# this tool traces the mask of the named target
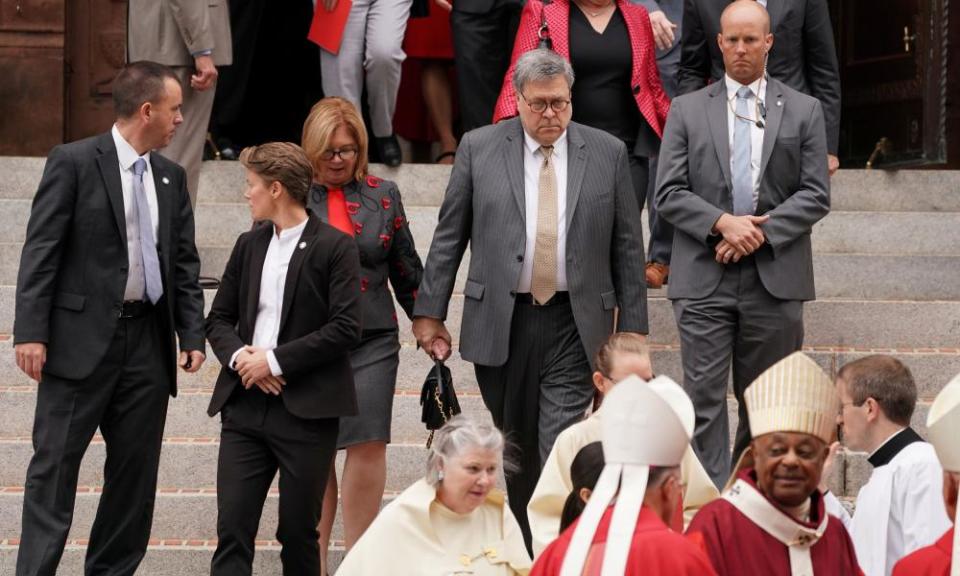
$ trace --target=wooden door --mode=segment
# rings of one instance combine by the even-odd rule
[[[944,69],[946,46],[945,37],[947,24],[944,12],[944,0],[831,0],[831,9],[838,37],[842,88],[842,107],[840,152],[842,165],[850,168],[863,167],[869,162],[875,167],[904,167],[946,163],[946,150]]]
[[[63,88],[64,0],[0,0],[0,155],[21,155],[44,156],[55,145],[61,142],[63,131]]]
[[[112,80],[123,66],[126,58],[127,0],[68,0],[66,12],[67,19],[66,38],[66,104],[65,141],[73,141],[105,131],[110,128],[114,120],[111,88]]]

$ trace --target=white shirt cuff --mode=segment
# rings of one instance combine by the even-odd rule
[[[236,371],[236,360],[239,354],[245,349],[242,347],[233,353],[230,359],[229,366],[230,369]]]
[[[283,373],[281,368],[276,358],[273,349],[266,352],[268,364],[270,368],[271,374],[276,377],[281,376]]]

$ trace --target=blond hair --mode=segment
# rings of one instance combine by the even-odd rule
[[[368,166],[368,140],[366,128],[361,116],[353,105],[347,100],[337,97],[328,97],[320,100],[312,108],[304,124],[301,141],[304,149],[312,164],[315,174],[319,174],[320,155],[327,150],[335,132],[341,126],[345,127],[357,143],[358,152],[356,165],[353,178],[358,181],[367,176]]]
[[[613,368],[615,354],[634,354],[644,356],[649,355],[649,348],[644,339],[640,334],[628,332],[621,332],[611,334],[606,341],[602,344],[595,357],[595,369],[608,378]]]

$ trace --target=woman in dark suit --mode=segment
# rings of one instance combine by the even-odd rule
[[[571,95],[573,121],[606,131],[624,141],[629,151],[631,174],[640,209],[646,201],[650,157],[657,156],[670,101],[662,89],[657,65],[652,29],[646,9],[627,0],[531,0],[524,6],[516,38],[510,67],[505,76],[495,111],[494,122],[517,115],[517,96],[512,81],[516,61],[522,54],[537,47],[542,22],[546,22],[553,49],[571,62],[576,76]],[[664,262],[647,264],[648,286],[659,289],[669,271]],[[672,242],[672,229],[661,226],[657,238],[651,238],[651,244]]]
[[[356,400],[349,357],[361,334],[360,267],[356,244],[305,209],[313,169],[302,148],[290,143],[270,143],[244,150],[239,159],[247,171],[247,197],[253,219],[264,222],[238,238],[206,322],[206,334],[222,366],[208,411],[211,416],[221,412],[222,428],[217,481],[218,511],[218,542],[210,573],[214,575],[234,576],[251,573],[255,540],[264,501],[278,468],[280,493],[277,537],[283,546],[281,554],[284,575],[320,574],[317,527],[324,487],[335,454],[339,417],[356,414]]]
[[[361,117],[352,104],[342,98],[325,98],[314,106],[304,125],[302,143],[314,167],[314,181],[309,193],[308,206],[323,220],[355,240],[360,252],[361,270],[360,290],[363,307],[363,333],[361,342],[350,354],[358,398],[359,414],[341,420],[338,448],[347,449],[340,491],[342,497],[345,545],[348,551],[379,513],[386,479],[386,445],[390,440],[390,427],[400,348],[394,295],[408,317],[412,316],[414,302],[422,274],[422,262],[416,251],[397,185],[367,174],[367,132]],[[331,466],[327,493],[324,501],[323,524],[320,528],[322,550],[326,550],[337,505],[336,470]]]

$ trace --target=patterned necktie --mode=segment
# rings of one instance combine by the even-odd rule
[[[327,200],[328,220],[330,225],[351,236],[355,233],[354,226],[349,215],[346,205],[345,196],[343,190],[339,188],[329,188],[327,191]]]
[[[531,292],[536,302],[542,305],[549,301],[556,292],[557,262],[557,208],[556,177],[552,156],[553,146],[541,146],[540,151],[544,157],[539,176],[539,197]]]
[[[745,85],[737,90],[736,101],[736,115],[734,119],[735,128],[734,133],[732,187],[733,185],[733,211],[735,216],[750,215],[754,214],[753,201],[753,181],[751,165],[752,146],[751,137],[751,121],[744,118],[749,118],[748,100],[752,93],[751,89]]]
[[[152,304],[156,304],[163,294],[162,279],[150,211],[143,180],[143,175],[146,169],[146,161],[142,158],[138,158],[133,165],[133,210],[138,223],[140,245],[146,291],[146,295]]]

